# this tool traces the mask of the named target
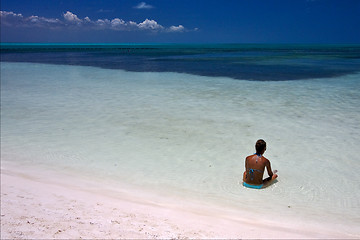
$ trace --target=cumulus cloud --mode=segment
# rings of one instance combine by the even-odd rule
[[[81,24],[82,20],[79,19],[76,14],[71,13],[73,12],[68,11],[67,12],[63,14],[64,19],[68,22],[77,24]],[[91,20],[88,17],[86,18],[89,20]]]
[[[23,23],[24,16],[23,18],[22,14],[17,14],[13,12],[0,11],[1,23],[2,24],[7,25],[5,26],[12,25],[18,25]]]
[[[22,14],[17,14],[13,12],[0,11],[1,23],[4,24],[10,24],[10,26],[12,22],[12,24],[21,23],[23,20],[23,18]]]
[[[127,31],[142,31],[165,32],[182,32],[186,31],[185,27],[182,25],[166,27],[163,26],[156,21],[151,19],[145,19],[143,22],[137,23],[133,21],[126,21],[120,18],[115,18],[111,20],[107,19],[102,19],[92,20],[87,15],[84,19],[80,18],[75,14],[69,11],[68,11],[62,15],[63,19],[52,18],[48,18],[36,16],[25,17],[21,14],[13,13],[15,12],[0,11],[1,25],[5,26],[18,27],[40,27],[54,29],[56,28],[61,29],[72,28],[91,29],[104,30]]]
[[[169,27],[168,31],[171,32],[181,32],[185,31],[185,29],[183,25],[178,25],[180,26],[173,26]]]
[[[63,26],[63,22],[61,20],[54,18],[47,18],[43,17],[35,16],[34,15],[26,18],[21,14],[13,13],[15,12],[0,11],[0,13],[1,25],[8,26],[16,26],[14,27],[21,26],[28,27],[33,26],[38,27],[53,28],[57,28]]]
[[[36,16],[30,16],[29,18],[25,19],[26,22],[30,22],[32,26],[33,25],[40,27],[44,27],[57,28],[61,26],[62,24],[62,22],[58,19],[51,18],[47,18]]]
[[[141,29],[160,30],[164,28],[164,27],[159,24],[154,20],[151,20],[147,19],[141,23],[138,24],[138,27]]]
[[[116,28],[117,27],[126,25],[126,22],[124,20],[117,18],[113,19],[111,22],[111,26]]]
[[[139,9],[148,9],[155,8],[153,6],[148,4],[144,2],[140,2],[139,4],[134,7],[134,8]]]

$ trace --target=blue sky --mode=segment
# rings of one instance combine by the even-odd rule
[[[1,0],[1,42],[85,42],[140,43],[360,43],[360,0],[222,0],[147,0],[143,1],[129,0],[51,0]]]

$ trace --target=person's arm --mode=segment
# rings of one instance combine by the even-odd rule
[[[267,169],[268,174],[271,178],[274,174],[272,171],[270,162],[267,158],[266,160],[266,164],[265,165]]]
[[[264,184],[266,182],[270,182],[268,181],[272,180],[272,178],[274,174],[271,169],[271,165],[269,160],[267,158],[266,160],[265,167],[266,167],[269,177],[263,180]]]
[[[243,180],[245,183],[246,178],[246,174],[247,164],[247,157],[245,160],[245,170],[243,174]]]
[[[269,177],[263,180],[264,186],[265,187],[267,186],[274,180],[279,176],[276,174],[277,170],[272,171],[270,161],[266,159],[266,163],[265,165],[267,169],[269,176]]]

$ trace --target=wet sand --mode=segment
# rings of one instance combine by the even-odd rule
[[[1,171],[1,239],[24,239],[77,239],[81,238],[94,239],[114,238],[119,239],[147,239],[226,238],[350,238],[348,236],[332,232],[328,229],[309,228],[298,223],[285,222],[281,223],[275,221],[270,221],[266,219],[252,219],[248,216],[225,208],[162,196],[124,186],[105,185],[101,180],[87,178],[81,178],[73,174],[35,168],[26,168],[6,162],[2,162]]]

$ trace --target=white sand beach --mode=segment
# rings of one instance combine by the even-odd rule
[[[118,188],[110,185],[105,185],[101,180],[80,178],[70,173],[62,173],[48,170],[24,167],[8,162],[2,162],[1,171],[1,239],[101,239],[109,238],[116,239],[190,239],[233,238],[350,238],[352,237],[334,232],[330,228],[308,227],[306,223],[286,222],[276,222],[276,215],[272,216],[273,222],[266,219],[249,218],[246,213],[242,214],[238,211],[194,202],[155,195],[138,189],[132,189],[119,185]]]

